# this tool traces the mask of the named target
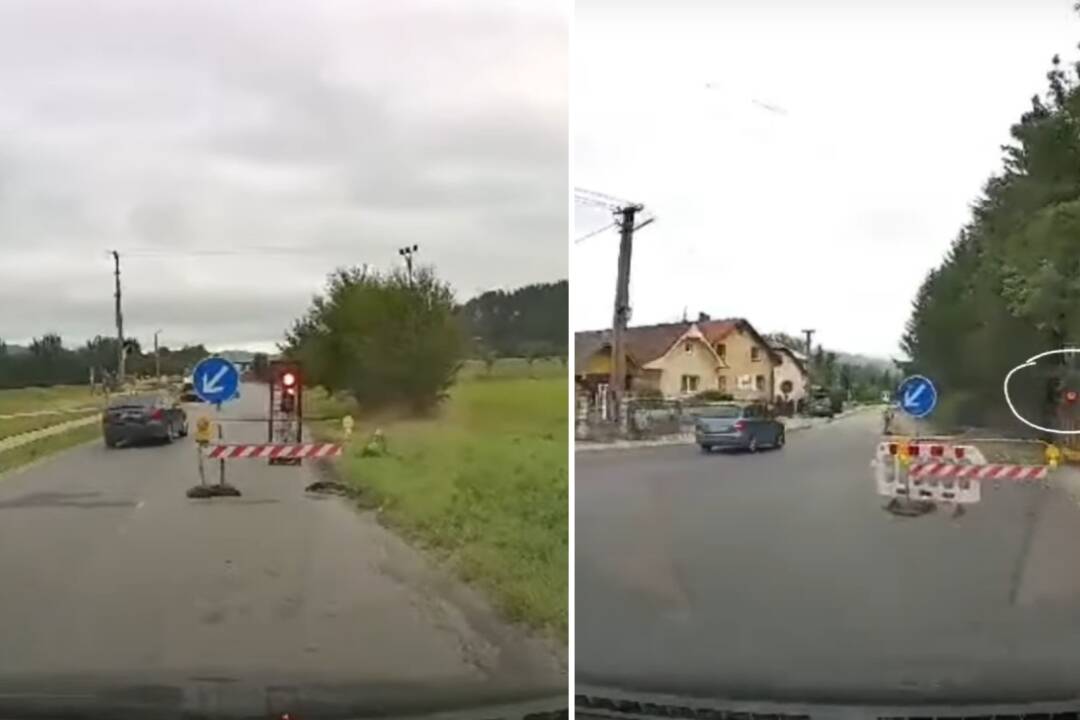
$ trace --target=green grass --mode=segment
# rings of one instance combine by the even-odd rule
[[[45,388],[36,387],[0,390],[0,415],[14,414],[47,410],[63,410],[91,405],[101,405],[102,396],[92,396],[88,386],[56,386]]]
[[[566,642],[568,621],[568,384],[564,371],[560,377],[476,380],[458,383],[437,417],[424,420],[397,420],[381,425],[387,441],[387,457],[360,457],[361,448],[377,423],[358,414],[353,443],[338,465],[344,479],[360,491],[361,504],[381,508],[380,518],[391,527],[452,565],[463,579],[485,590],[507,617],[544,630]],[[309,413],[338,416],[352,409],[349,402],[310,393]],[[314,425],[322,436],[340,437],[340,423],[330,422]]]
[[[54,414],[4,419],[0,417],[0,440],[13,436],[92,415],[100,414],[100,410],[95,409],[61,414]]]
[[[557,359],[550,358],[538,359],[534,361],[531,368],[525,358],[501,358],[495,362],[489,374],[486,364],[479,360],[466,360],[459,374],[460,380],[481,379],[490,379],[523,378],[568,377],[569,368]]]
[[[91,424],[54,435],[44,437],[32,442],[4,451],[0,451],[0,476],[8,471],[65,449],[76,446],[101,437],[101,428],[95,424]]]

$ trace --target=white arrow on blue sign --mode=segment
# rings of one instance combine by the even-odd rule
[[[239,380],[239,373],[236,367],[229,361],[219,357],[210,357],[199,362],[193,370],[193,386],[196,393],[202,400],[208,403],[217,404],[231,400],[238,396]]]
[[[901,409],[913,417],[921,418],[930,414],[936,406],[938,397],[936,389],[931,380],[921,375],[913,375],[903,380],[898,389],[898,397]]]

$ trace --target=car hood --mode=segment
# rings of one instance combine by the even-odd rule
[[[568,708],[567,688],[526,686],[491,681],[414,683],[317,681],[286,676],[254,680],[212,674],[156,676],[134,673],[124,678],[79,677],[63,676],[23,678],[0,677],[0,717],[127,718],[187,718],[256,718],[279,717],[286,713],[297,720],[308,718],[441,718],[445,720],[484,717],[520,720],[526,716],[555,717]]]
[[[801,701],[796,699],[766,700],[725,696],[711,696],[707,693],[680,691],[629,690],[612,686],[583,684],[579,681],[575,687],[575,717],[588,719],[613,718],[647,720],[654,718],[721,718],[727,720],[927,720],[965,720],[994,717],[1000,720],[1020,720],[1031,716],[1067,717],[1080,711],[1080,697],[1072,697],[1029,700],[1020,698],[1013,701],[991,702],[974,697],[968,702],[937,703],[921,701],[912,696],[912,702],[839,699],[832,701],[826,699]],[[767,691],[757,697],[769,698]]]

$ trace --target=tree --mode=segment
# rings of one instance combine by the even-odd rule
[[[431,268],[418,268],[410,279],[400,268],[384,275],[364,268],[349,268],[331,273],[325,294],[314,298],[308,312],[294,323],[283,348],[287,356],[302,362],[310,382],[331,391],[346,390],[363,406],[375,408],[401,404],[418,413],[429,410],[442,399],[455,379],[464,345],[452,290],[436,278]]]
[[[1080,228],[1080,103],[1075,67],[1066,70],[1058,56],[1053,56],[1045,95],[1032,97],[1031,106],[1011,128],[1012,144],[1002,147],[1002,170],[986,181],[980,198],[939,266],[931,270],[916,294],[901,345],[908,357],[902,368],[932,376],[943,391],[942,410],[948,423],[980,425],[1020,432],[1025,431],[1000,400],[1000,385],[1006,373],[1039,350],[1058,349],[1080,341],[1080,245],[1075,241]],[[1048,368],[1016,375],[1014,393],[1025,417],[1040,417],[1052,423],[1059,407],[1057,399],[1064,373],[1063,356],[1058,354]]]
[[[461,307],[459,312],[465,336],[474,338],[474,352],[481,353],[486,350],[493,350],[501,357],[525,357],[531,350],[542,356],[552,356],[566,353],[569,325],[568,282],[562,281],[556,283],[527,285],[510,292],[499,290],[487,292],[470,300]]]

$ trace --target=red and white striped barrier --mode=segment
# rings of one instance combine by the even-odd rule
[[[1007,480],[1038,480],[1045,479],[1048,475],[1048,466],[1035,466],[1004,464],[970,465],[960,465],[941,463],[927,463],[918,465],[912,465],[910,473],[911,478],[923,478],[930,477],[941,478]]]
[[[338,444],[325,443],[292,444],[282,443],[268,443],[264,444],[228,444],[206,445],[204,451],[210,459],[293,459],[339,457],[342,453],[342,446]]]

